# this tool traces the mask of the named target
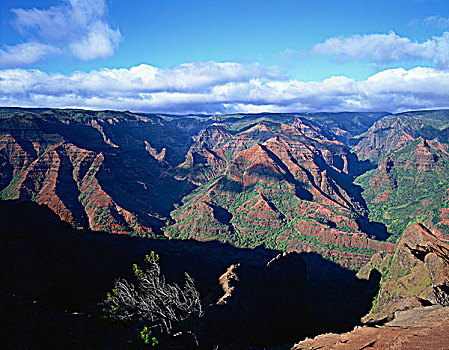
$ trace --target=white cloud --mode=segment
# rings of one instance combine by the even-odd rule
[[[10,10],[15,14],[16,17],[13,23],[22,35],[27,36],[31,36],[33,35],[41,38],[45,40],[61,40],[67,35],[69,25],[65,12],[69,10],[68,6],[63,12],[62,7],[51,7],[50,9],[44,10],[34,8],[32,9],[14,9]]]
[[[0,49],[0,67],[15,67],[26,66],[35,62],[39,60],[47,58],[49,56],[60,53],[60,50],[56,48],[49,45],[37,43],[30,42],[28,43],[21,44],[14,46],[6,46],[5,49]]]
[[[141,65],[125,69],[103,69],[86,72],[77,72],[70,75],[56,74],[49,74],[39,70],[9,69],[0,70],[0,105],[6,106],[75,107],[79,108],[131,110],[144,112],[193,113],[254,112],[260,111],[277,112],[312,111],[397,111],[411,109],[449,108],[449,72],[432,68],[396,69],[385,70],[359,82],[343,76],[329,78],[320,82],[306,82],[295,80],[287,80],[275,69],[255,64],[244,65],[236,63],[196,62],[181,65],[166,69],[145,65]]]
[[[445,29],[449,28],[449,18],[444,17],[437,15],[433,15],[435,16],[430,16],[423,19],[415,19],[410,22],[410,24],[415,25],[419,25],[438,28],[441,29]]]
[[[0,72],[18,72],[28,79],[37,79],[27,90],[31,93],[43,91],[50,91],[54,94],[76,93],[82,95],[96,93],[107,93],[121,95],[141,93],[190,93],[208,92],[215,87],[230,83],[241,82],[247,82],[252,79],[271,80],[282,80],[286,78],[275,69],[256,64],[243,65],[238,63],[226,62],[222,63],[212,62],[194,62],[182,64],[171,68],[164,69],[144,64],[130,68],[93,70],[89,72],[76,72],[69,76],[58,74],[48,75],[38,70],[5,70]]]
[[[38,45],[57,48],[53,53],[68,53],[83,61],[109,57],[113,55],[121,39],[121,32],[109,24],[106,18],[107,8],[104,0],[65,0],[60,6],[53,6],[47,9],[11,9],[15,16],[14,24],[17,29],[29,42],[10,47],[3,51],[5,55],[19,49],[20,45]],[[14,55],[10,55],[8,59],[8,65],[3,64],[0,60],[0,66],[20,66],[25,65],[20,59],[16,60]],[[31,64],[39,61],[42,56],[34,55],[34,60],[29,59],[26,64]]]
[[[98,22],[90,27],[87,36],[78,41],[73,42],[69,46],[74,56],[84,61],[92,60],[98,58],[106,58],[112,56],[119,43],[121,36],[119,31],[111,29],[109,26],[101,22]]]
[[[385,63],[401,62],[413,60],[433,60],[435,64],[438,68],[449,68],[448,50],[449,46],[449,32],[444,32],[442,36],[436,37],[423,42],[413,42],[408,38],[399,36],[391,30],[388,34],[375,34],[355,35],[348,37],[336,37],[330,38],[325,41],[314,46],[312,53],[318,55],[330,55],[339,57],[345,59],[352,59],[384,64]]]

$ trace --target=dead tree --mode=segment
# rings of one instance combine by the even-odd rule
[[[198,324],[198,319],[203,316],[203,311],[198,290],[196,290],[193,279],[185,272],[185,285],[181,287],[175,283],[171,284],[167,283],[161,272],[157,254],[153,253],[145,259],[149,265],[145,270],[141,270],[137,265],[134,265],[134,273],[138,281],[136,287],[131,283],[123,279],[117,279],[112,293],[108,294],[108,298],[105,302],[109,313],[111,317],[120,320],[141,320],[148,324],[152,328],[158,328],[161,332],[172,333],[175,325],[177,326],[182,322],[188,319],[192,319],[194,324]],[[193,328],[190,332],[197,332]]]

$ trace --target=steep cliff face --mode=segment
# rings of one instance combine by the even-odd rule
[[[446,349],[449,345],[447,334],[449,327],[449,245],[440,240],[421,224],[415,224],[408,227],[397,244],[394,254],[375,254],[369,263],[358,272],[357,277],[361,279],[367,279],[376,271],[380,272],[382,276],[379,293],[375,299],[371,311],[361,320],[365,323],[376,324],[376,327],[369,326],[357,327],[352,331],[343,334],[329,333],[299,342],[292,349],[296,350],[305,349],[361,349],[365,348],[376,349],[420,349],[424,347],[428,349]]]
[[[351,267],[360,267],[374,252],[390,252],[393,245],[371,239],[386,237],[386,229],[369,221],[367,208],[359,187],[353,184],[354,177],[364,172],[369,162],[360,162],[344,143],[382,115],[308,114],[303,117],[293,114],[270,114],[187,117],[163,116],[107,111],[97,112],[74,110],[37,110],[3,109],[0,120],[0,199],[28,200],[47,205],[63,219],[78,227],[118,233],[149,235],[165,233],[169,237],[227,241],[239,246],[254,247],[261,244],[274,248],[292,251],[316,251]],[[422,161],[426,163],[427,155],[422,154]]]
[[[366,133],[359,136],[360,142],[353,148],[354,152],[358,154],[361,159],[379,160],[384,156],[412,142],[415,138],[414,136],[415,132],[405,124],[406,119],[395,116],[384,118],[374,124]]]
[[[393,239],[397,238],[407,226],[414,222],[422,222],[442,239],[449,240],[449,229],[447,211],[448,202],[449,180],[447,173],[449,169],[449,149],[447,145],[434,140],[426,140],[420,137],[409,144],[391,153],[379,163],[377,169],[367,172],[356,180],[364,189],[362,194],[371,213],[371,220],[385,223]]]
[[[303,116],[306,118],[315,121],[321,125],[326,127],[335,138],[351,146],[355,145],[357,142],[357,136],[367,131],[375,122],[388,115],[386,112],[371,112],[366,113],[350,112],[328,113],[322,112],[324,113],[308,113]]]
[[[263,121],[237,132],[226,131],[223,125],[213,125],[201,133],[197,142],[190,148],[185,162],[179,167],[199,187],[182,200],[184,204],[170,214],[176,223],[164,229],[167,235],[174,238],[217,239],[231,242],[236,245],[253,247],[262,244],[275,248],[299,251],[316,251],[334,256],[344,264],[355,267],[365,263],[375,251],[391,251],[394,246],[369,239],[366,233],[367,211],[358,187],[353,185],[352,180],[366,165],[358,160],[342,142],[328,139],[325,132],[317,125],[299,118],[292,118],[288,124]],[[371,226],[370,234],[378,234],[381,238],[384,233]]]
[[[163,127],[162,121],[155,117],[122,116],[106,115],[91,117],[82,113],[82,118],[68,113],[49,111],[37,116],[25,115],[1,119],[0,124],[0,156],[1,172],[0,195],[1,199],[31,200],[48,206],[62,218],[77,227],[120,233],[135,233],[143,235],[157,231],[162,226],[174,202],[178,200],[188,186],[185,181],[179,181],[166,174],[171,167],[169,162],[175,162],[180,151],[184,155],[188,148],[189,136],[180,135],[178,141],[168,142],[166,153],[159,145]],[[160,150],[155,154],[149,153],[150,142]],[[162,180],[172,191],[167,191],[159,185]],[[166,127],[165,133],[170,133],[171,125]],[[166,160],[160,154],[166,154]]]
[[[422,222],[442,239],[449,239],[449,230],[447,213],[449,181],[446,175],[449,168],[448,130],[449,122],[449,110],[411,112],[388,116],[379,120],[363,134],[358,136],[359,142],[352,150],[362,159],[368,159],[372,162],[377,163],[377,169],[369,171],[356,179],[356,183],[360,184],[363,189],[362,195],[366,202],[369,211],[371,220],[385,224],[391,234],[390,241],[395,241],[405,229],[409,225],[415,222]]]
[[[358,273],[362,276],[372,268],[378,269],[382,265],[388,268],[379,270],[384,273],[379,293],[370,313],[364,318],[364,322],[377,322],[381,320],[393,318],[395,312],[409,308],[433,305],[449,306],[449,245],[440,240],[421,224],[413,224],[406,229],[397,244],[394,254],[385,256],[384,261],[374,256],[370,264]]]
[[[381,161],[391,153],[411,143],[416,139],[421,137],[427,140],[437,139],[440,142],[448,143],[449,111],[445,110],[439,111],[424,111],[404,113],[396,115],[387,116],[377,121],[364,133],[355,138],[359,142],[352,150],[362,159],[369,159],[376,162]]]

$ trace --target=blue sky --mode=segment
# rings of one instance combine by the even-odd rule
[[[411,109],[449,107],[449,0],[383,0],[237,1],[185,1],[49,0],[42,1],[10,0],[1,2],[0,53],[0,105],[127,109],[146,112],[207,113],[271,111],[299,112],[303,111],[378,110],[397,111]]]

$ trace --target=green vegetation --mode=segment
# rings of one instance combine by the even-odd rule
[[[371,256],[376,250],[358,247],[350,243],[353,231],[344,221],[335,223],[316,210],[320,207],[310,206],[305,216],[298,208],[303,204],[305,205],[309,202],[300,199],[295,195],[291,185],[284,180],[272,183],[260,182],[254,185],[243,188],[241,184],[225,176],[221,176],[217,179],[207,182],[182,199],[184,204],[171,213],[175,224],[162,228],[167,236],[179,239],[195,238],[201,240],[209,240],[214,239],[242,247],[253,248],[261,246],[271,249],[286,250],[289,245],[293,246],[306,245],[310,250],[318,252],[334,252],[339,254],[327,257],[338,262],[346,260],[345,254],[359,254],[365,256]],[[348,233],[346,244],[334,244],[325,242],[326,237],[319,235],[307,235],[296,231],[293,226],[298,220],[302,220],[318,230],[333,228],[340,231]],[[223,222],[212,209],[215,205],[229,213],[230,218],[228,222]],[[332,207],[328,207],[329,212],[337,214],[351,222],[350,211],[339,211]],[[205,204],[200,204],[203,197],[208,199],[208,210],[207,214],[203,210]],[[262,207],[255,209],[259,202]]]
[[[140,337],[144,343],[148,345],[151,343],[151,344],[153,347],[157,345],[158,343],[158,339],[157,341],[156,337],[152,336],[152,332],[147,326],[143,326],[145,327],[139,332]]]
[[[18,192],[16,188],[23,179],[23,177],[19,175],[17,175],[13,177],[11,181],[6,188],[3,189],[0,193],[0,200],[8,200],[17,199],[18,197]]]
[[[225,125],[228,130],[233,131],[237,131],[241,132],[246,130],[257,124],[263,122],[273,126],[280,123],[289,124],[293,121],[295,115],[287,114],[263,113],[261,114],[244,114],[220,115],[219,118],[221,122]]]
[[[167,236],[180,239],[218,240],[246,247],[265,246],[274,249],[303,249],[336,253],[335,257],[361,254],[365,258],[374,252],[352,234],[359,231],[355,218],[365,215],[366,209],[351,176],[363,167],[339,140],[349,143],[349,139],[365,130],[386,113],[328,113],[280,114],[274,113],[204,116],[177,116],[140,114],[128,112],[5,108],[0,110],[0,118],[4,129],[21,130],[21,135],[14,135],[19,149],[24,148],[28,160],[34,161],[37,156],[49,158],[52,152],[47,151],[60,142],[67,155],[66,172],[56,170],[51,180],[40,162],[36,174],[27,175],[25,185],[20,192],[21,174],[7,177],[0,198],[7,199],[28,196],[37,202],[42,183],[56,182],[63,187],[64,177],[76,182],[79,192],[74,198],[90,226],[104,231],[146,236],[150,228],[158,234],[162,230]],[[437,167],[429,171],[412,169],[406,163],[419,161],[407,147],[395,153],[395,166],[386,173],[374,170],[359,177],[357,181],[364,189],[363,196],[371,212],[370,220],[385,223],[392,234],[390,240],[394,241],[408,224],[419,220],[435,225],[441,222],[439,209],[449,206],[444,194],[448,186],[448,170],[447,157],[442,150],[434,150]],[[407,119],[404,128],[414,127],[422,135],[438,135],[449,123],[448,112],[438,111],[413,113],[385,118],[387,124],[400,118]],[[167,158],[157,159],[146,150],[148,145],[159,152],[165,148]],[[380,135],[388,134],[393,127],[385,125],[375,132]],[[281,124],[298,125],[297,133],[293,127],[283,134]],[[102,133],[91,127],[94,120],[102,127]],[[252,151],[241,152],[258,143],[263,146]],[[373,179],[380,176],[376,186],[372,186]],[[430,114],[431,123],[423,123]],[[344,163],[349,172],[349,176],[343,170]],[[37,145],[29,143],[30,136]]]
[[[447,190],[449,186],[449,156],[442,150],[427,146],[428,154],[420,155],[423,151],[418,149],[422,139],[418,139],[409,145],[391,154],[392,165],[388,170],[381,168],[369,171],[356,179],[356,183],[360,185],[364,190],[362,194],[370,211],[370,220],[384,223],[391,234],[389,241],[395,242],[409,224],[421,222],[430,227],[440,222],[440,209],[448,206]]]

